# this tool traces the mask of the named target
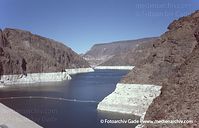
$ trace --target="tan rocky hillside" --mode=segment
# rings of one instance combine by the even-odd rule
[[[198,14],[199,12],[198,11],[186,17],[183,17],[178,20],[177,20],[170,24],[168,28],[169,30],[165,33],[157,40],[152,44],[153,48],[151,50],[150,54],[145,61],[145,63],[137,64],[140,66],[138,66],[127,75],[122,80],[121,82],[126,83],[134,83],[155,84],[160,85],[164,82],[167,83],[168,81],[169,76],[176,72],[176,71],[192,52],[195,47],[197,44],[196,38],[194,37],[194,33],[199,22],[199,18]]]
[[[147,120],[177,120],[175,119],[184,120],[192,120],[195,122],[192,124],[149,124],[145,125],[145,128],[199,128],[199,115],[198,111],[199,107],[199,88],[198,84],[199,76],[199,66],[198,68],[199,60],[199,39],[198,35],[199,19],[199,11],[197,11],[192,14],[174,21],[168,27],[168,31],[161,36],[158,40],[154,42],[152,50],[147,58],[145,63],[142,63],[134,69],[120,81],[126,83],[139,83],[148,84],[163,85],[160,96],[155,99],[147,111],[145,118]]]
[[[90,64],[94,66],[102,64],[100,65],[128,65],[129,61],[127,57],[126,59],[128,60],[122,61],[123,57],[122,54],[126,55],[126,53],[134,51],[136,47],[143,43],[149,42],[156,39],[156,37],[152,37],[150,38],[146,38],[135,40],[118,41],[109,43],[96,44],[83,56]],[[121,58],[117,58],[117,57],[121,56],[119,57]],[[117,60],[119,59],[119,61]],[[109,61],[110,59],[110,63]]]
[[[145,63],[146,58],[150,55],[150,53],[153,48],[153,42],[159,38],[154,38],[145,42],[143,42],[139,44],[137,44],[136,48],[130,49],[127,50],[127,51],[114,55],[113,57],[101,64],[99,65],[104,66],[127,66],[131,65],[133,66],[137,66],[143,63]]]
[[[199,36],[199,30],[197,30],[195,35],[198,41],[198,44],[197,44],[192,52],[186,60],[179,68],[175,74],[175,75],[171,76],[169,82],[163,86],[161,95],[157,98],[155,100],[151,105],[148,110],[145,117],[146,120],[162,120],[160,119],[174,120],[178,119],[179,120],[193,120],[194,122],[195,123],[187,124],[170,124],[164,125],[160,124],[156,125],[149,125],[149,124],[144,127],[149,128],[159,127],[164,128],[198,128],[199,126],[199,111],[198,113],[199,105],[199,93],[198,95],[199,89]]]
[[[45,38],[38,35],[33,34],[30,32],[22,30],[6,28],[6,29],[0,31],[0,74],[14,74],[29,73],[52,72],[57,72],[64,71],[64,69],[68,68],[72,68],[89,67],[89,65],[86,60],[85,60],[73,51],[68,47],[63,44],[58,42],[51,39]]]

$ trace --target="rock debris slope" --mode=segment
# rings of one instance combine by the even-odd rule
[[[66,68],[85,68],[89,67],[89,65],[86,60],[85,60],[73,51],[68,47],[63,44],[53,40],[33,34],[30,32],[22,30],[6,28],[2,31],[1,29],[0,32],[0,75],[15,74],[39,73],[56,72],[60,72],[65,71]]]

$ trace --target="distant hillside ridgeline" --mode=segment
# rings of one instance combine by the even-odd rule
[[[83,56],[92,66],[101,65],[114,66],[122,66],[129,65],[130,63],[128,59],[129,58],[125,58],[128,60],[123,61],[122,62],[123,58],[122,54],[123,55],[127,56],[125,55],[129,52],[133,52],[139,45],[156,40],[157,38],[158,37],[154,37],[150,38],[145,38],[136,40],[132,40],[120,41],[108,43],[96,44]],[[111,61],[112,60],[119,60],[117,61]],[[111,62],[107,62],[110,60]],[[120,55],[120,58],[116,58],[119,57]]]

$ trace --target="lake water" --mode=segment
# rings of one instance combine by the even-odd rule
[[[101,112],[96,109],[99,102],[105,97],[114,91],[116,85],[119,81],[123,75],[124,75],[129,71],[117,70],[96,70],[95,72],[78,74],[72,76],[72,80],[54,83],[37,84],[27,87],[17,87],[5,88],[0,90],[0,102],[4,104],[30,119],[37,123],[45,128],[133,128],[137,125],[133,123],[109,124],[100,122],[106,120],[121,120],[119,119],[127,120],[131,119],[132,120],[138,119],[140,118],[132,115],[115,113],[109,112]]]

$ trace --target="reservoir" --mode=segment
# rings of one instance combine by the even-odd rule
[[[0,91],[0,102],[11,108],[45,128],[133,128],[138,124],[132,123],[125,123],[125,121],[131,120],[137,120],[140,118],[135,116],[126,114],[122,114],[109,112],[103,112],[96,109],[99,102],[105,97],[114,91],[116,85],[124,75],[129,72],[126,70],[95,70],[95,72],[77,74],[72,76],[72,80],[54,83],[44,83],[31,85],[27,85],[22,87],[18,87],[2,88]],[[114,123],[115,120],[118,123]]]

